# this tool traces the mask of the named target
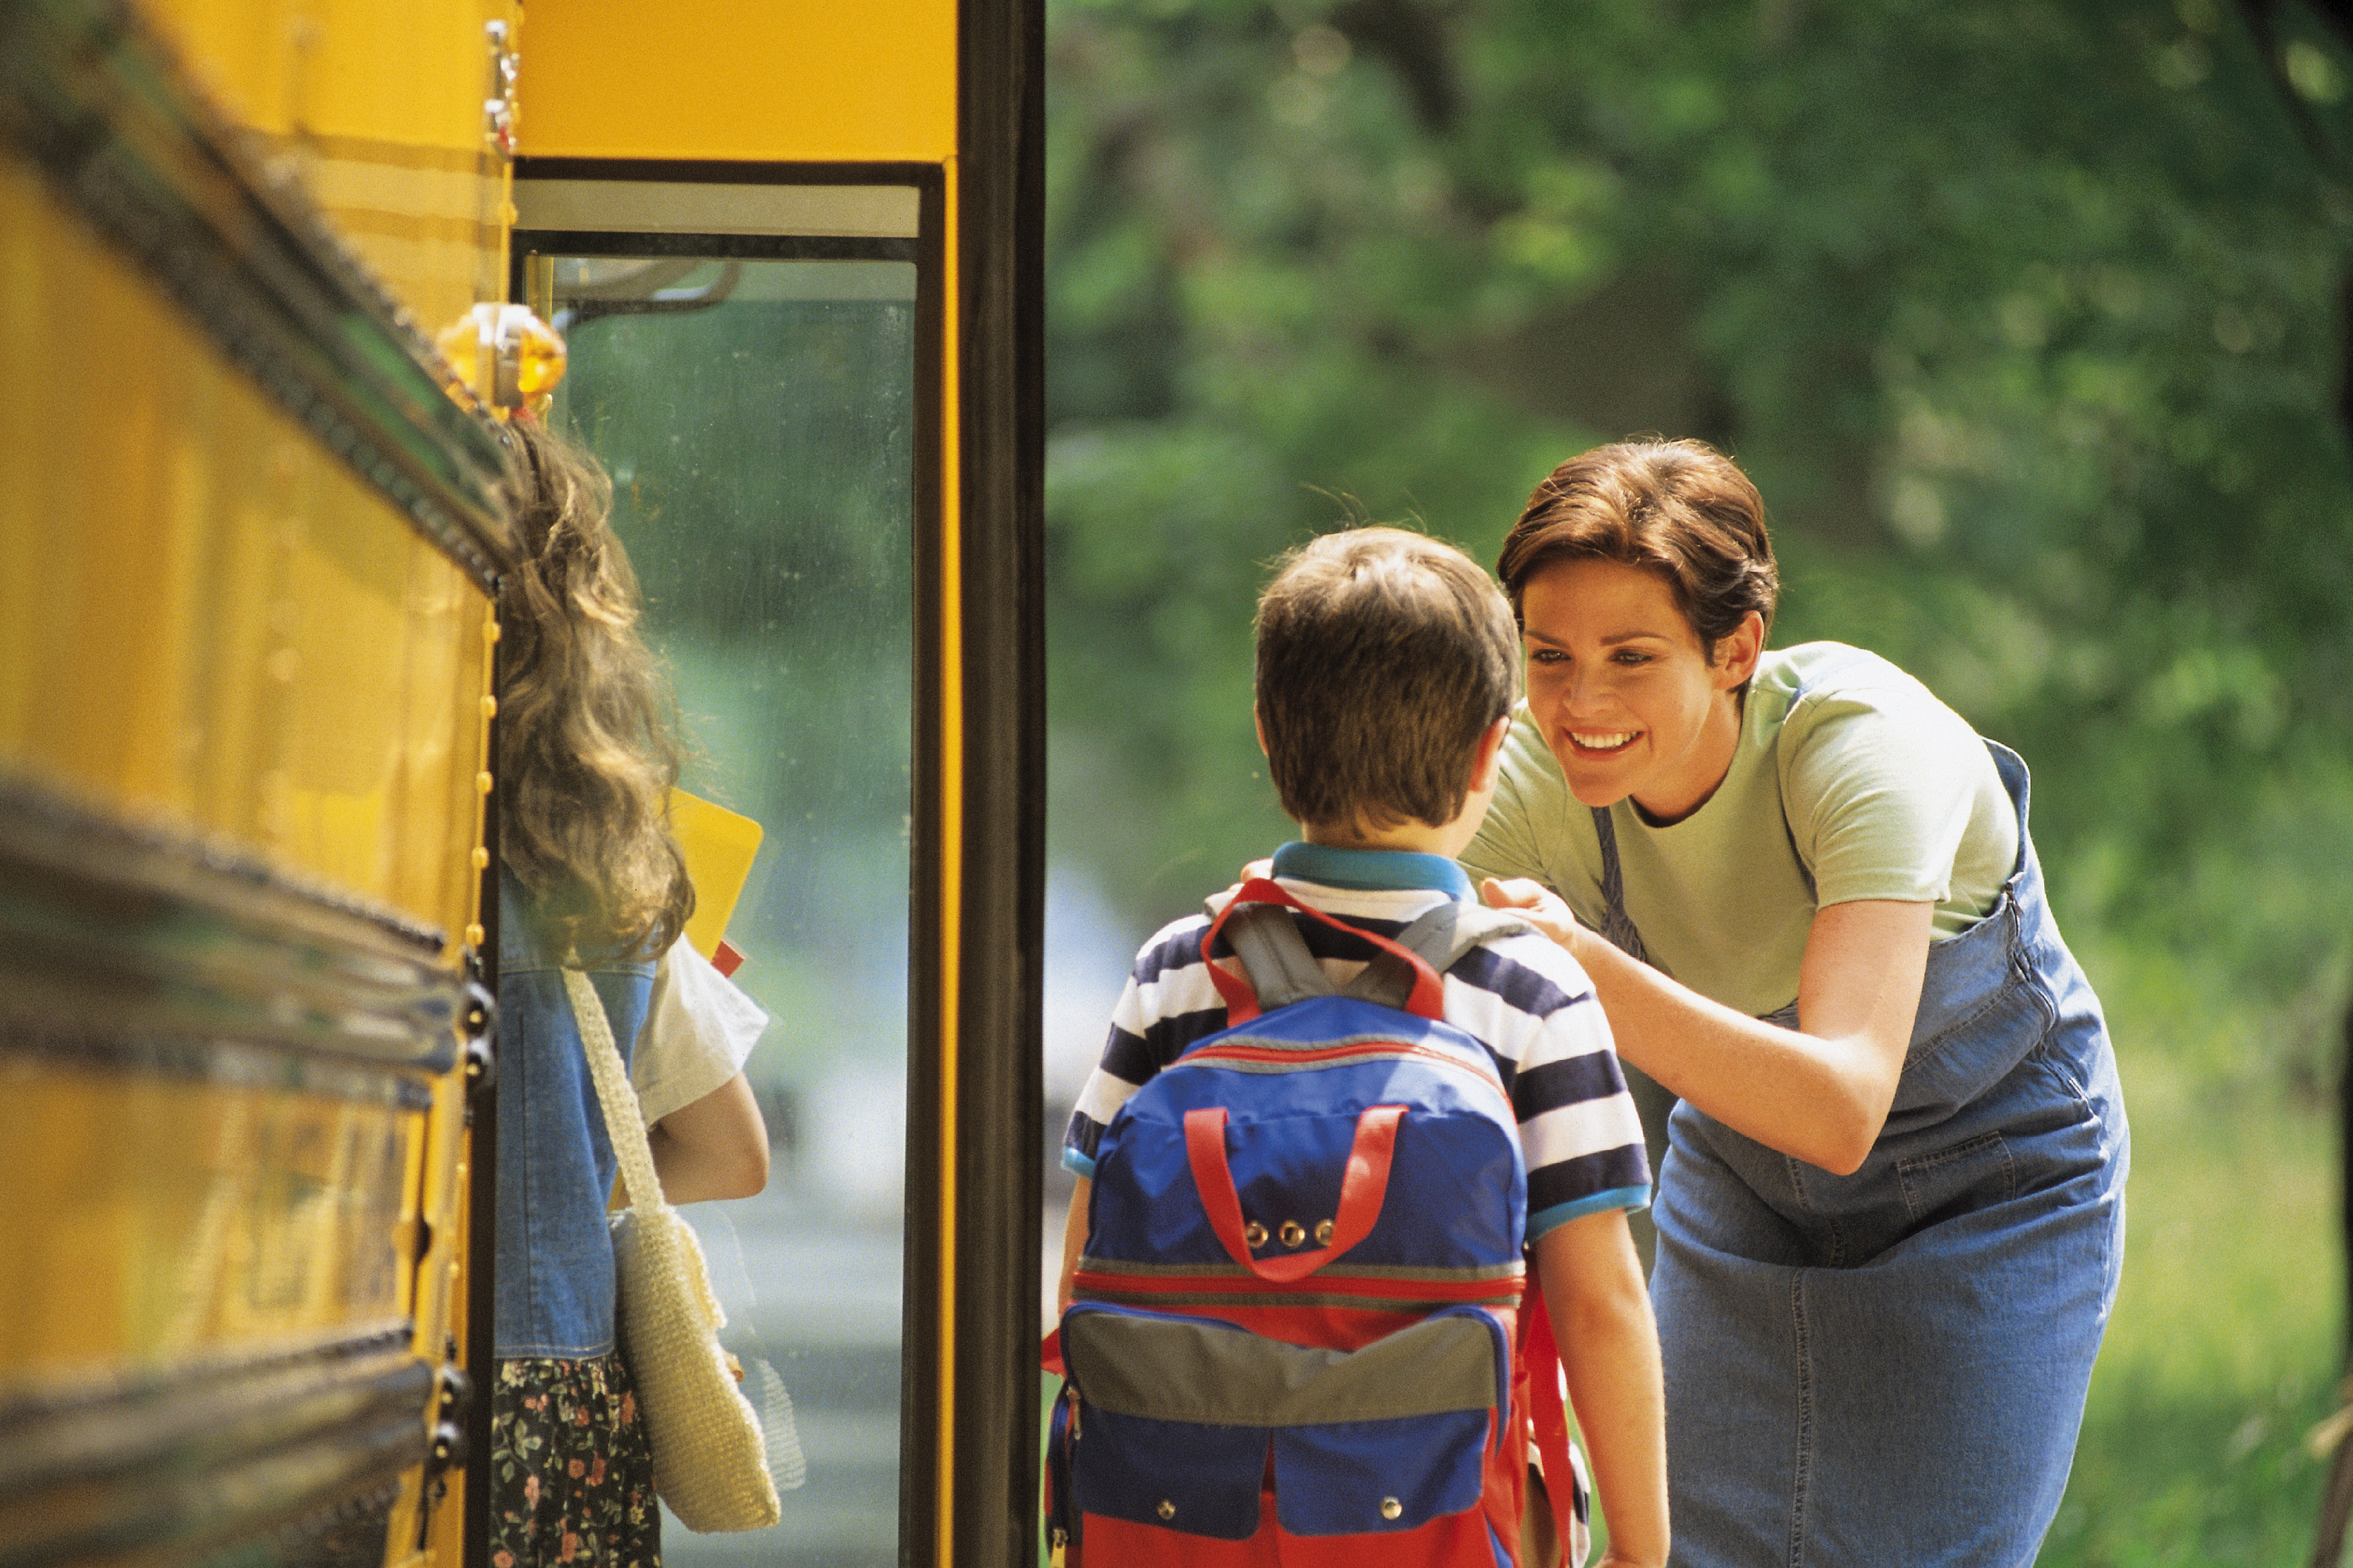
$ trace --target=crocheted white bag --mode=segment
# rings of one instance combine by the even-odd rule
[[[760,1416],[741,1391],[717,1332],[726,1320],[712,1289],[702,1248],[692,1230],[663,1196],[653,1165],[641,1110],[613,1038],[601,1000],[586,973],[567,966],[563,972],[630,1206],[612,1219],[623,1346],[652,1450],[656,1491],[683,1525],[698,1533],[764,1529],[779,1521],[781,1501],[767,1462]]]

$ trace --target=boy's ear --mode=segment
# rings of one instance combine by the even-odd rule
[[[1258,706],[1254,701],[1253,706],[1253,723],[1258,743],[1262,754],[1266,754],[1268,751],[1264,730],[1262,716]]]
[[[1508,712],[1493,723],[1482,733],[1474,750],[1472,768],[1469,783],[1471,792],[1476,794],[1493,789],[1499,784],[1501,750],[1512,724],[1512,716]]]

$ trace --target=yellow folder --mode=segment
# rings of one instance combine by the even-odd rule
[[[696,891],[696,910],[684,929],[687,939],[705,958],[714,958],[765,833],[758,822],[679,789],[670,793],[671,826]]]

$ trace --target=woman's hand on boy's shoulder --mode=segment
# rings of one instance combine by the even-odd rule
[[[1577,933],[1583,929],[1573,912],[1556,892],[1528,878],[1499,879],[1490,877],[1482,880],[1480,890],[1483,902],[1491,908],[1513,910],[1566,951],[1576,956]]]

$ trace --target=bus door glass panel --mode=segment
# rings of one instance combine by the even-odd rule
[[[555,255],[552,304],[570,360],[548,420],[596,454],[614,479],[614,515],[648,601],[643,631],[675,680],[688,755],[682,788],[759,821],[765,835],[726,932],[744,960],[734,977],[771,1017],[747,1067],[773,1142],[770,1183],[759,1198],[688,1205],[730,1321],[723,1337],[748,1368],[744,1389],[771,1412],[771,1458],[786,1483],[795,1479],[789,1426],[807,1465],[804,1484],[785,1493],[782,1523],[759,1536],[695,1536],[666,1519],[662,1549],[672,1563],[891,1564],[897,1561],[910,861],[917,266],[912,261],[709,258]]]

